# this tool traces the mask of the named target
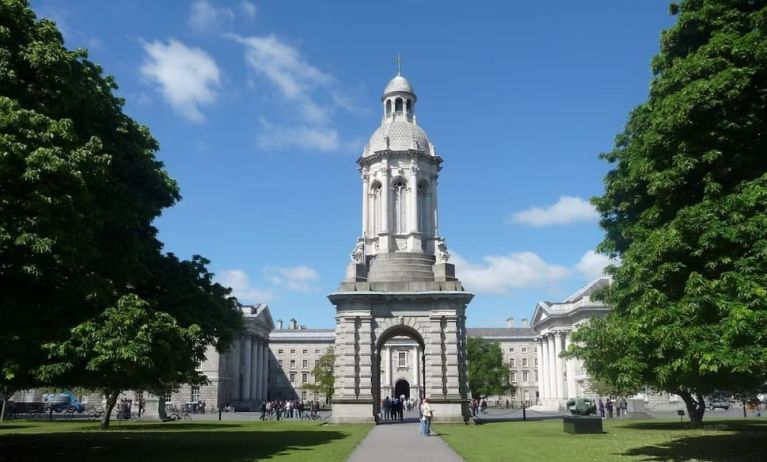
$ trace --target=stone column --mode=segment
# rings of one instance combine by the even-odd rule
[[[539,375],[543,392],[541,398],[543,402],[549,399],[551,395],[549,375],[550,364],[549,363],[549,355],[548,340],[546,335],[542,335],[540,341],[541,342],[542,358],[541,371]]]
[[[419,370],[419,349],[417,345],[413,349],[413,357],[414,355],[413,361],[414,367],[413,382],[413,386],[416,387],[418,386]],[[413,395],[413,387],[411,387],[411,398]]]
[[[459,370],[458,337],[457,316],[451,316],[445,318],[445,346],[446,362],[445,366],[446,370],[447,391],[449,399],[461,399],[460,391]]]
[[[262,354],[262,400],[265,401],[268,399],[268,389],[269,367],[269,347],[268,343],[264,343],[264,348]]]
[[[263,392],[263,379],[262,368],[264,343],[259,340],[257,350],[257,358],[256,365],[257,363],[256,374],[256,394],[255,399],[260,402],[264,399],[262,398]]]
[[[571,359],[567,359],[566,364],[566,372],[567,394],[566,398],[575,398],[577,394],[575,376],[575,371],[576,367],[575,360]],[[567,350],[571,342],[571,338],[572,332],[565,332],[565,350]]]
[[[389,196],[390,198],[390,174],[388,166],[385,162],[383,166],[385,170],[383,177],[382,193],[381,198],[382,202],[381,207],[382,214],[381,215],[381,231],[379,232],[389,234],[389,220],[391,212]]]
[[[445,388],[446,384],[445,381],[446,377],[443,376],[443,354],[441,318],[437,316],[430,318],[429,326],[430,332],[429,337],[429,343],[426,345],[427,351],[428,364],[426,368],[428,376],[427,379],[428,389],[425,393],[433,400],[437,398],[442,398],[443,394],[447,392]]]
[[[437,185],[437,177],[435,174],[432,184],[431,189],[433,201],[433,231],[435,236],[439,236],[439,221],[438,208]]]
[[[385,363],[386,361],[386,386],[390,388],[392,387],[392,368],[391,347],[386,345],[385,350],[386,358]]]
[[[356,397],[355,391],[356,385],[356,371],[355,332],[356,330],[354,317],[340,317],[337,325],[335,343],[335,353],[336,355],[334,367],[335,384],[334,391],[334,399],[352,399]]]
[[[252,342],[251,338],[248,334],[244,340],[244,344],[243,348],[244,352],[244,356],[243,360],[244,364],[244,372],[242,376],[242,401],[249,401],[251,398],[250,392],[251,388],[252,360]]]
[[[542,342],[540,338],[536,339],[537,347],[537,366],[538,384],[539,398],[542,402],[544,396],[543,385],[543,373],[542,375],[543,367],[543,353]],[[536,372],[532,372],[535,374]]]
[[[257,400],[257,390],[259,366],[258,347],[259,343],[257,337],[254,336],[252,342],[252,350],[251,357],[253,363],[251,369],[252,372],[251,377],[251,391],[250,393],[252,402]]]
[[[556,388],[556,397],[559,402],[563,399],[565,394],[564,387],[564,378],[563,361],[560,355],[562,351],[562,333],[558,331],[554,335],[554,346],[555,344],[554,352],[555,366]]]
[[[411,213],[409,217],[410,220],[409,227],[411,233],[419,231],[418,226],[418,216],[419,212],[418,201],[418,166],[413,166],[410,177],[410,198],[411,208],[410,206]]]
[[[362,236],[365,237],[368,235],[369,211],[369,176],[366,172],[361,175],[363,180],[362,185]]]
[[[359,317],[359,387],[358,391],[360,399],[365,399],[372,400],[373,396],[371,395],[372,387],[372,366],[379,367],[373,359],[374,351],[374,345],[371,338],[372,330],[371,323],[372,319],[369,315],[364,317]]]

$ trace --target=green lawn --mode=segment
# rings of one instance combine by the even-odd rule
[[[291,422],[197,422],[135,423],[123,424],[104,432],[97,429],[98,423],[56,422],[12,422],[0,424],[0,460],[5,462],[14,461],[160,461],[164,462],[190,461],[242,462],[260,460],[289,461],[344,461],[373,427],[365,425],[322,425],[315,423]]]
[[[491,423],[477,426],[435,425],[435,430],[441,434],[446,442],[468,462],[495,461],[525,461],[551,462],[612,461],[619,460],[664,461],[750,462],[767,461],[767,420],[749,419],[745,420],[732,420],[704,421],[704,428],[697,430],[690,429],[678,421],[656,420],[648,421],[614,420],[605,422],[603,434],[575,435],[564,433],[561,420]]]

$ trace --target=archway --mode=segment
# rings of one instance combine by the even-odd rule
[[[407,380],[403,379],[399,379],[395,385],[395,389],[394,396],[399,397],[403,396],[407,399],[410,399],[410,384]]]

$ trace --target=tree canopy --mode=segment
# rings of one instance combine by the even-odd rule
[[[0,391],[7,392],[40,384],[39,366],[45,363],[48,351],[41,347],[75,339],[78,326],[95,322],[126,295],[134,294],[147,303],[146,308],[171,315],[182,329],[198,325],[203,341],[225,349],[242,321],[227,288],[214,283],[201,256],[188,261],[164,253],[152,221],[180,198],[178,186],[155,157],[159,144],[144,127],[123,113],[124,100],[114,95],[117,85],[112,77],[103,75],[101,67],[88,60],[86,50],[67,50],[53,21],[37,19],[25,0],[0,0],[0,197],[0,307]],[[57,379],[48,373],[45,383],[57,384]],[[77,375],[71,375],[67,385],[77,385]]]
[[[500,395],[513,388],[509,382],[509,370],[503,361],[503,354],[499,343],[476,337],[469,337],[467,342],[469,387],[473,398],[478,399],[493,395]]]
[[[334,372],[335,353],[333,347],[330,347],[320,358],[312,370],[311,373],[314,378],[314,382],[309,384],[304,385],[304,388],[316,394],[324,397],[326,402],[330,400],[334,392],[335,379]]]
[[[613,312],[576,332],[571,353],[583,359],[588,370],[598,378],[628,389],[644,385],[678,394],[685,401],[692,423],[699,426],[705,409],[704,396],[717,390],[731,391],[762,386],[767,378],[767,236],[767,10],[766,0],[687,0],[671,6],[678,22],[661,35],[661,50],[652,62],[654,76],[648,101],[633,110],[623,133],[617,137],[614,149],[602,156],[614,166],[605,179],[605,193],[594,200],[606,235],[598,250],[621,259],[622,265],[611,270],[614,281],[606,296]]]

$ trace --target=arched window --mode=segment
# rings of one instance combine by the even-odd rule
[[[412,101],[409,99],[407,99],[406,102],[406,113],[409,115],[413,114],[412,113]]]
[[[429,218],[430,200],[429,187],[428,183],[424,181],[419,183],[418,188],[418,230],[424,234],[430,234],[430,225]]]
[[[393,228],[395,234],[403,234],[407,232],[407,187],[405,181],[402,179],[396,179],[392,185],[393,201],[394,226]]]
[[[391,108],[392,110],[391,104],[391,100],[387,100],[386,103],[386,116],[387,116],[391,115]]]
[[[381,217],[382,187],[379,182],[374,182],[371,187],[371,192],[370,197],[371,201],[369,213],[369,222],[372,233],[376,234],[381,231]]]
[[[395,113],[399,115],[401,115],[403,110],[403,101],[401,98],[397,98],[395,101]]]

